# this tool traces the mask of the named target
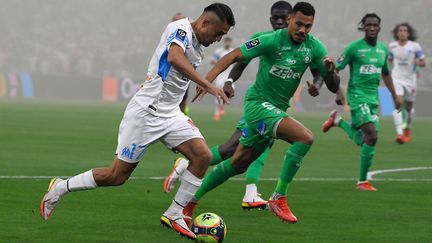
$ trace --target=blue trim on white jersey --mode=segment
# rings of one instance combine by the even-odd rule
[[[422,50],[419,50],[415,52],[415,58],[418,59],[423,59],[424,58],[424,54]]]
[[[168,61],[168,50],[166,49],[161,56],[159,60],[158,74],[162,79],[162,81],[165,81],[169,71],[171,67],[171,65]]]

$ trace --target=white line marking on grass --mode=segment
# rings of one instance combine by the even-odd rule
[[[295,178],[294,181],[357,181],[357,178]],[[0,179],[50,179],[54,177],[54,176],[36,176],[14,175],[15,176],[9,175],[0,175]],[[415,181],[432,181],[432,178],[423,179],[413,178],[378,178],[372,180],[377,181],[400,181],[404,182],[404,181],[408,182]],[[164,180],[166,177],[145,177],[133,176],[128,179],[135,180]],[[277,181],[279,178],[261,178],[260,181]],[[232,178],[229,180],[240,181],[244,181],[246,178]],[[375,172],[385,173],[389,171],[387,169],[385,172],[377,171],[373,171],[369,173],[380,174]],[[55,176],[60,178],[68,178],[72,176]],[[418,167],[423,168],[432,169],[432,167]],[[414,170],[413,167],[409,169]]]
[[[373,179],[373,176],[378,175],[376,174],[388,173],[405,171],[409,171],[424,170],[432,169],[432,167],[412,167],[410,168],[399,168],[395,169],[379,170],[368,172],[367,177],[368,180],[381,180],[379,179]],[[428,181],[432,180],[432,178],[430,179],[417,179],[420,180],[424,180]],[[402,180],[408,180],[406,179],[399,179]],[[394,179],[389,179],[392,180],[396,180]]]

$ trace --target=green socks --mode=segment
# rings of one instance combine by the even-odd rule
[[[360,146],[363,142],[363,138],[361,130],[358,130],[351,127],[351,124],[342,119],[341,119],[339,123],[339,127],[341,127],[348,135],[350,139],[354,141],[354,143]]]
[[[375,148],[374,146],[370,146],[366,144],[363,144],[361,147],[361,151],[360,170],[360,174],[359,181],[363,181],[367,180],[367,176],[368,170],[372,163],[372,159],[375,153]]]
[[[289,149],[285,156],[284,162],[275,192],[282,195],[286,195],[288,185],[292,180],[302,163],[302,160],[309,150],[311,146],[303,143],[295,142]]]
[[[204,178],[201,186],[197,191],[195,195],[195,198],[197,201],[208,192],[215,188],[223,183],[231,177],[240,174],[234,170],[231,165],[231,159],[228,159],[217,165],[210,174],[209,174]]]
[[[210,150],[213,156],[213,158],[210,164],[210,165],[214,165],[218,164],[224,160],[222,159],[218,149],[219,147],[220,146],[215,146],[211,148],[210,149]]]
[[[248,168],[246,172],[246,177],[245,175],[246,180],[246,184],[257,184],[259,180],[262,169],[262,168],[264,165],[268,156],[270,149],[271,148],[267,148]]]

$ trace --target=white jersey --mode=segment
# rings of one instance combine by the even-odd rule
[[[400,44],[396,41],[389,43],[389,58],[394,60],[393,61],[392,77],[395,82],[399,82],[411,85],[416,85],[416,70],[415,59],[424,59],[425,57],[420,45],[417,42],[409,41],[403,46],[399,45]]]
[[[198,41],[194,33],[190,22],[188,18],[185,18],[169,23],[162,35],[159,43],[151,59],[148,69],[147,76],[140,89],[136,94],[134,98],[138,104],[150,113],[156,116],[163,117],[173,117],[181,113],[179,105],[189,85],[190,81],[180,73],[172,67],[168,61],[168,52],[171,44],[176,43],[183,49],[187,58],[195,69],[199,66],[202,60],[202,50],[201,45]]]
[[[231,65],[223,72],[218,75],[214,82],[216,87],[221,88],[223,87],[223,85],[228,77],[230,72],[232,68],[232,65]],[[233,50],[235,50],[232,48],[226,49],[223,47],[216,49],[212,57],[212,61],[216,62],[224,56]]]

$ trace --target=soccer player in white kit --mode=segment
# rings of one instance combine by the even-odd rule
[[[219,48],[217,48],[213,54],[211,62],[212,66],[213,65],[220,59],[227,54],[233,50],[235,49],[231,47],[232,43],[232,39],[229,37],[224,37],[223,42],[223,46]],[[229,66],[225,71],[218,75],[214,82],[216,87],[222,89],[226,80],[228,79],[228,76],[233,66]],[[214,115],[214,120],[220,120],[221,117],[224,113],[224,105],[217,101],[217,99],[215,100]]]
[[[404,104],[406,111],[406,126],[403,130],[403,117],[401,112],[393,111],[393,118],[397,134],[395,139],[397,143],[402,144],[411,141],[411,125],[414,112],[413,104],[415,100],[416,92],[417,71],[416,67],[425,67],[425,56],[419,43],[415,42],[417,38],[415,29],[413,29],[407,22],[396,25],[393,31],[395,41],[389,44],[389,62],[393,64],[392,75],[396,94],[404,100]]]
[[[202,46],[206,47],[222,38],[235,23],[233,13],[227,5],[219,3],[215,3],[206,7],[200,17],[195,21],[191,22],[186,18],[170,23],[164,31],[149,64],[147,76],[140,89],[128,104],[119,128],[118,143],[116,151],[116,156],[111,167],[93,169],[65,180],[54,178],[50,181],[48,188],[40,204],[40,216],[45,220],[49,219],[55,207],[63,196],[70,192],[92,189],[102,186],[118,186],[123,184],[130,176],[138,164],[149,145],[159,140],[169,148],[180,152],[190,160],[190,164],[182,177],[181,184],[170,206],[160,218],[162,224],[191,239],[195,239],[196,235],[189,229],[184,221],[182,211],[185,205],[191,200],[199,186],[211,160],[212,155],[199,130],[193,123],[191,119],[180,111],[179,104],[191,80],[207,90],[221,101],[228,103],[228,99],[222,90],[215,87],[195,70],[202,60]]]

